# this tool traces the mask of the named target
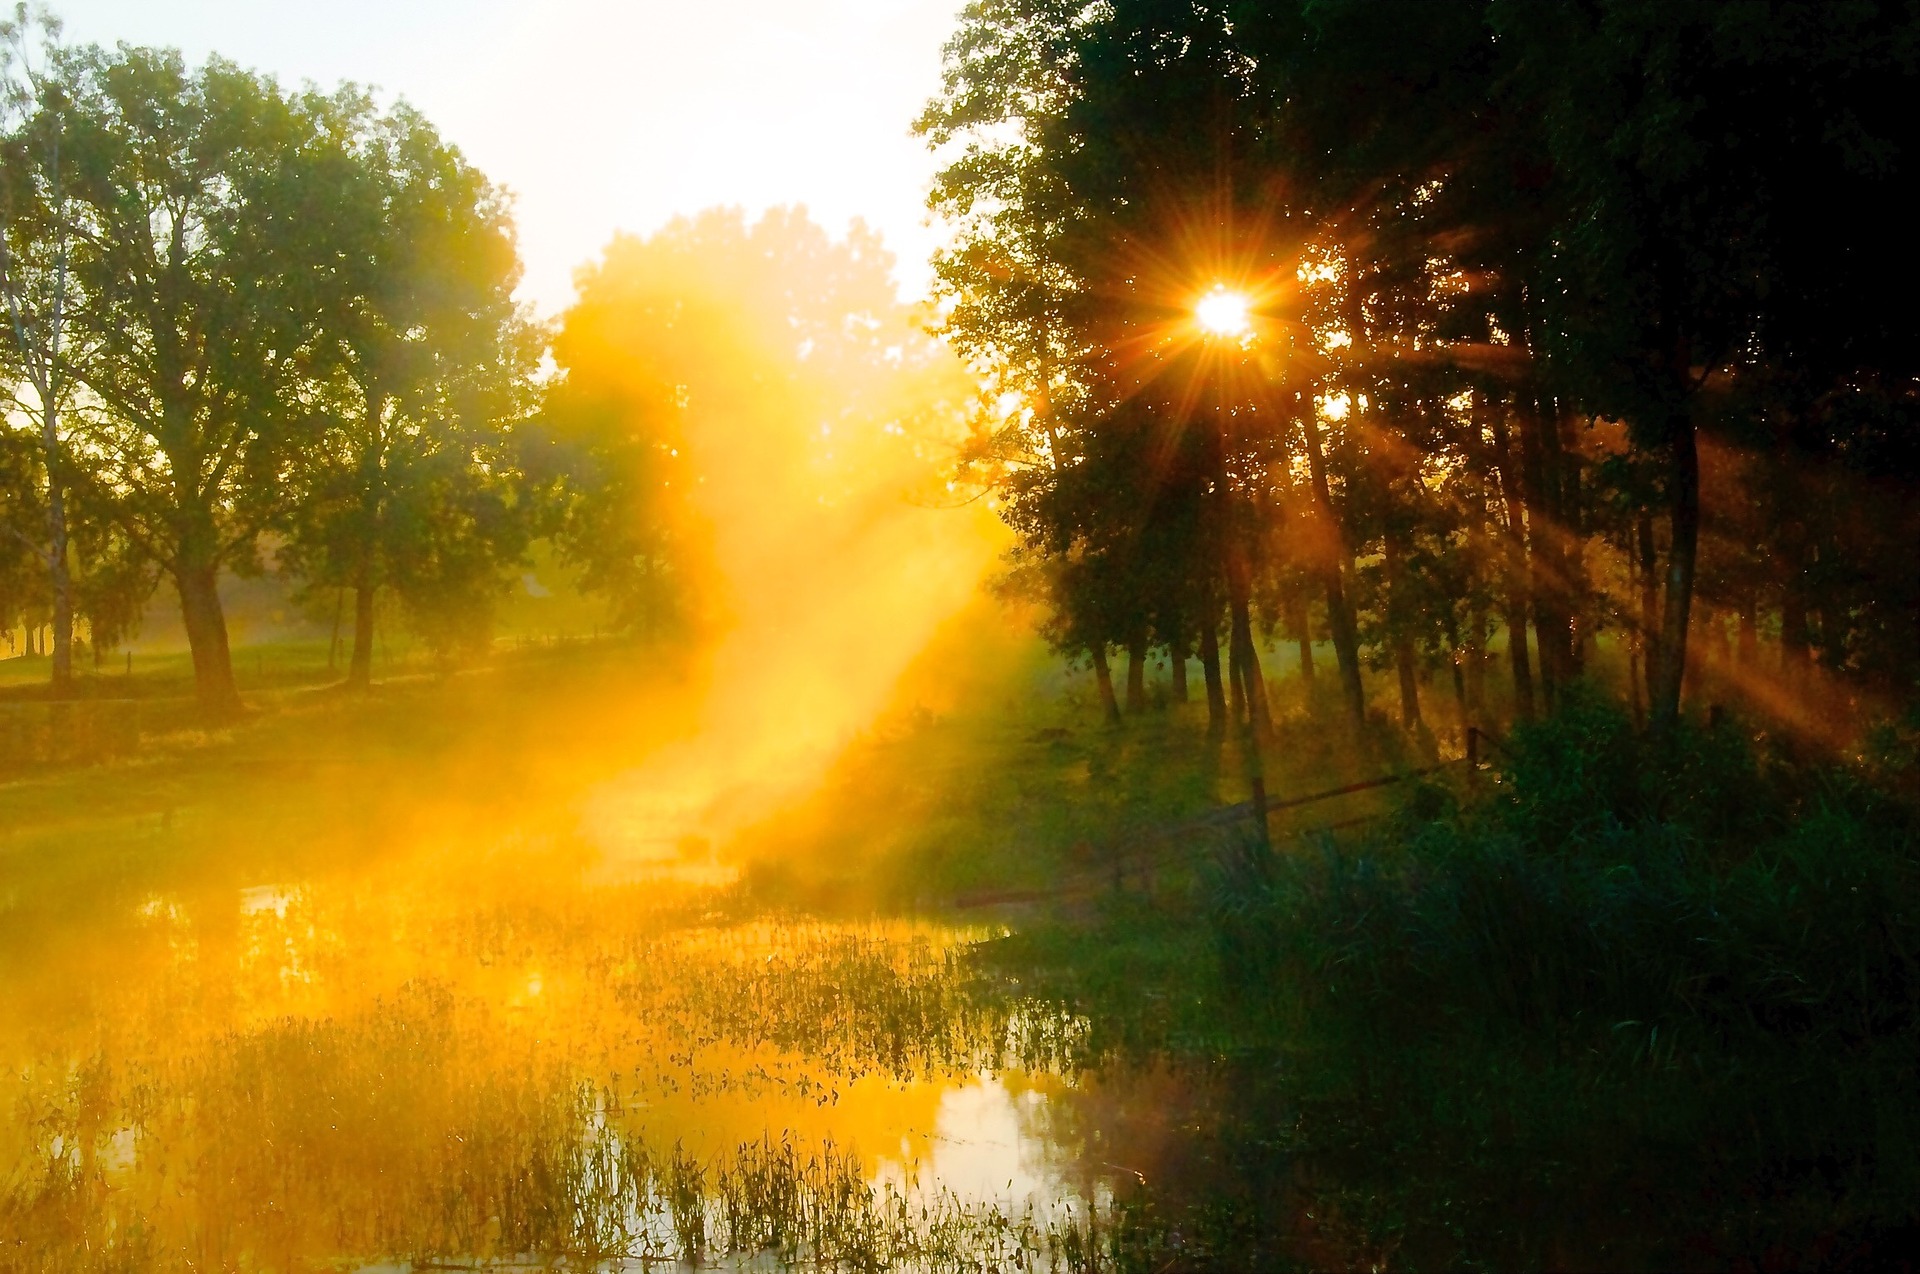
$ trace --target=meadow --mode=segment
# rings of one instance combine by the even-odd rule
[[[1063,672],[1030,643],[961,625],[903,677],[891,708],[807,779],[728,819],[725,840],[690,834],[623,858],[595,839],[608,803],[697,732],[685,684],[641,670],[619,644],[500,650],[488,666],[445,675],[422,668],[350,697],[325,681],[324,650],[275,650],[249,716],[209,730],[177,699],[130,756],[37,760],[0,784],[0,1046],[4,1046],[0,1269],[550,1268],[1129,1269],[1656,1267],[1884,1260],[1911,1221],[1914,916],[1911,759],[1889,733],[1871,769],[1789,759],[1726,724],[1687,735],[1684,764],[1663,764],[1604,699],[1506,741],[1488,763],[1276,814],[1268,851],[1245,825],[1174,835],[1122,860],[1111,847],[1245,797],[1256,765],[1277,798],[1453,756],[1444,729],[1428,748],[1341,736],[1296,678],[1276,683],[1279,743],[1257,758],[1244,736],[1207,742],[1203,710],[1167,698],[1116,730],[1101,724],[1088,675]],[[1775,799],[1734,800],[1762,774]]]

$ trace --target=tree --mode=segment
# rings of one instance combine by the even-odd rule
[[[1200,428],[1202,399],[1156,389],[1203,383],[1180,369],[1172,281],[1211,273],[1255,297],[1249,357],[1224,398],[1226,459],[1211,471],[1216,537],[1193,540],[1192,576],[1222,571],[1236,652],[1251,619],[1243,599],[1295,590],[1303,566],[1319,574],[1349,709],[1363,711],[1362,640],[1398,675],[1403,722],[1418,723],[1420,662],[1451,661],[1464,711],[1475,711],[1492,611],[1504,613],[1517,712],[1553,711],[1606,624],[1628,628],[1660,729],[1680,713],[1697,579],[1717,607],[1737,610],[1749,667],[1773,596],[1785,667],[1851,669],[1883,686],[1900,682],[1892,657],[1920,621],[1911,578],[1864,528],[1899,526],[1919,474],[1905,428],[1915,402],[1913,308],[1884,302],[1920,283],[1897,181],[1916,152],[1912,10],[1888,4],[1742,6],[1621,0],[1578,6],[1135,0],[1092,6],[986,0],[969,7],[923,130],[948,160],[933,197],[960,237],[940,262],[953,339],[992,380],[989,411],[976,449],[1033,551],[1075,558],[1091,545],[1147,542],[1162,454],[1132,446],[1128,414],[1163,412],[1171,427]],[[1032,571],[1071,612],[1073,587],[1126,597],[1159,570],[1143,556],[1119,572]],[[1021,468],[1029,455],[1067,456],[1080,495],[1066,503]],[[1702,547],[1701,526],[1737,527],[1738,548]],[[1881,511],[1873,519],[1822,514],[1843,497]],[[1702,466],[1750,481],[1719,481],[1703,513]]]
[[[947,424],[962,412],[971,387],[894,292],[890,258],[872,232],[856,222],[843,239],[830,236],[800,209],[780,208],[750,222],[737,210],[716,209],[676,221],[650,237],[616,236],[599,261],[578,273],[579,300],[564,316],[552,350],[561,374],[551,384],[543,431],[547,452],[528,467],[552,478],[556,544],[590,584],[609,593],[618,617],[643,632],[663,638],[727,631],[745,614],[780,616],[794,628],[814,621],[820,563],[883,548],[873,535],[903,498],[947,499],[932,481],[949,445]]]
[[[936,184],[932,204],[956,224],[960,241],[939,263],[949,308],[946,334],[992,380],[991,395],[1021,404],[978,450],[1002,455],[1008,515],[1033,552],[1133,554],[1161,604],[1137,603],[1106,639],[1137,649],[1142,610],[1180,620],[1158,626],[1170,654],[1197,635],[1211,687],[1217,675],[1210,661],[1224,610],[1233,698],[1261,735],[1269,730],[1267,696],[1255,639],[1253,601],[1267,543],[1263,522],[1276,458],[1284,451],[1287,387],[1233,341],[1206,341],[1192,319],[1192,306],[1213,284],[1270,287],[1293,242],[1240,156],[1262,118],[1217,9],[1140,3],[1097,8],[997,3],[970,7],[951,50],[946,88],[920,122],[930,143],[957,153]],[[1039,576],[1065,588],[1105,578],[1104,573],[1064,571]],[[1214,727],[1224,725],[1224,695],[1208,694]],[[1066,503],[1047,498],[1059,482],[1082,493]],[[1163,557],[1178,542],[1184,561]],[[1079,605],[1056,592],[1055,606]]]
[[[74,386],[70,370],[71,311],[74,307],[72,207],[62,152],[66,93],[61,74],[68,55],[58,44],[60,26],[56,20],[20,2],[10,20],[0,21],[0,293],[4,294],[8,340],[0,344],[9,405],[37,422],[43,534],[32,537],[47,578],[51,607],[51,691],[58,698],[72,693],[74,590],[69,559],[67,413]]]
[[[288,518],[283,564],[302,573],[313,588],[351,588],[356,602],[348,684],[365,688],[370,678],[377,593],[392,589],[437,646],[476,639],[506,563],[519,558],[531,526],[515,480],[512,427],[526,416],[539,335],[511,299],[520,271],[506,199],[411,107],[381,115],[367,97],[346,90],[307,108],[325,120],[326,138],[314,176],[331,193],[330,268],[318,287],[312,365],[324,433],[298,460],[300,499]]]
[[[16,627],[39,625],[44,614],[47,579],[38,545],[45,518],[37,500],[41,455],[37,446],[17,431],[0,430],[0,630],[5,632],[10,655],[14,653],[13,635]]]
[[[77,447],[90,458],[91,485],[136,546],[164,567],[178,591],[193,658],[197,697],[210,710],[227,713],[239,707],[217,581],[222,566],[251,566],[260,532],[285,514],[292,489],[288,479],[298,443],[309,439],[319,409],[304,375],[318,352],[316,291],[322,279],[333,192],[315,176],[325,112],[312,100],[289,99],[272,83],[216,59],[190,74],[177,53],[125,47],[76,55],[62,82],[69,102],[62,139],[78,243],[73,260],[89,341],[72,369],[88,400]]]

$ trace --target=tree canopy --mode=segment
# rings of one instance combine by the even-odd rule
[[[4,30],[9,52],[3,258],[11,334],[0,360],[13,400],[7,437],[8,618],[53,611],[54,693],[71,688],[67,653],[78,614],[98,655],[135,625],[158,570],[170,578],[180,602],[201,702],[219,713],[238,707],[220,591],[222,571],[291,572],[308,591],[353,589],[357,609],[349,682],[368,680],[377,593],[396,595],[414,627],[443,649],[471,643],[485,634],[490,607],[540,524],[540,500],[519,471],[521,437],[536,411],[543,335],[512,298],[520,270],[507,198],[405,103],[386,108],[358,87],[294,92],[218,58],[193,69],[173,50],[62,46],[57,23],[34,22],[23,6]]]
[[[1450,666],[1464,719],[1481,716],[1491,650],[1504,644],[1515,713],[1553,707],[1567,683],[1589,672],[1600,633],[1618,632],[1632,667],[1627,679],[1656,724],[1679,713],[1689,669],[1810,704],[1808,677],[1836,677],[1856,694],[1910,696],[1920,665],[1911,569],[1902,561],[1918,468],[1902,442],[1915,399],[1914,318],[1896,303],[1920,256],[1900,230],[1899,175],[1915,153],[1913,15],[1899,6],[1657,4],[1394,6],[1355,0],[1287,4],[995,1],[969,6],[921,131],[947,160],[931,200],[958,235],[938,263],[949,336],[993,385],[973,450],[974,478],[1003,492],[1029,570],[1060,616],[1055,639],[1104,667],[1108,647],[1207,652],[1223,623],[1240,673],[1229,680],[1259,729],[1264,706],[1252,627],[1332,638],[1349,711],[1365,715],[1364,665],[1394,670],[1403,723],[1421,725],[1420,684]],[[1802,493],[1812,484],[1874,503],[1876,515],[1816,527]],[[1245,330],[1206,332],[1194,307],[1210,293],[1247,298]],[[1697,644],[1703,615],[1710,634],[1730,618],[1745,635],[1734,658]],[[1775,669],[1761,677],[1758,633],[1778,634]]]

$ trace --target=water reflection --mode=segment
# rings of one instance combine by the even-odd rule
[[[1077,1027],[982,990],[963,957],[989,931],[910,921],[850,923],[732,913],[676,863],[652,879],[607,886],[568,852],[522,847],[494,860],[430,853],[329,878],[264,882],[225,892],[157,891],[89,925],[90,960],[63,961],[57,943],[9,976],[22,1011],[0,1012],[0,1135],[0,1261],[19,1269],[197,1268],[354,1268],[369,1262],[458,1263],[564,1257],[608,1268],[757,1254],[881,1265],[1016,1265],[1077,1238],[1121,1183],[1140,1175],[1136,1153],[1099,1146],[1075,1107],[1097,1094],[1048,1060]]]

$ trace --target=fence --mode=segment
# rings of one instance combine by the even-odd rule
[[[959,909],[1014,903],[1069,900],[1107,889],[1122,891],[1130,875],[1147,874],[1150,889],[1153,871],[1158,867],[1155,857],[1171,844],[1183,855],[1207,846],[1211,835],[1251,821],[1264,844],[1269,834],[1269,820],[1274,813],[1309,806],[1348,795],[1391,786],[1460,767],[1472,774],[1480,770],[1482,742],[1500,746],[1498,739],[1479,728],[1469,727],[1466,732],[1466,755],[1455,760],[1379,776],[1304,795],[1275,800],[1267,795],[1262,777],[1254,778],[1252,799],[1214,809],[1192,818],[1131,833],[1087,855],[1104,860],[1048,889],[977,892],[960,896],[951,904]],[[1379,815],[1364,815],[1300,830],[1297,837],[1343,830],[1375,821]]]
[[[0,702],[0,778],[29,767],[95,764],[135,756],[145,739],[158,732],[179,727],[193,701],[155,698]]]

